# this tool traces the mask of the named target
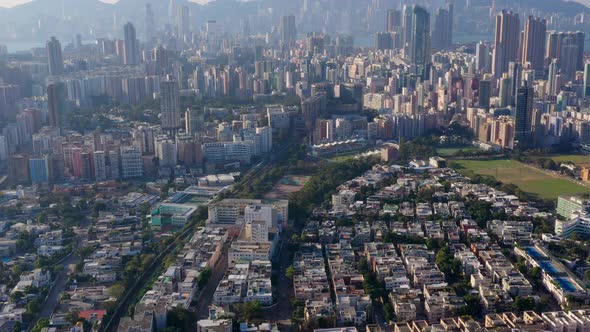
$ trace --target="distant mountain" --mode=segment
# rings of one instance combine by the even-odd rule
[[[71,40],[76,33],[81,33],[84,39],[90,40],[99,37],[121,37],[123,24],[130,21],[136,26],[138,38],[142,39],[145,22],[145,5],[151,3],[158,26],[168,23],[173,23],[176,12],[169,16],[169,0],[121,0],[114,4],[109,4],[96,0],[35,0],[29,3],[7,9],[0,8],[0,42],[20,41],[42,42],[54,35],[63,40],[63,44]],[[278,17],[285,14],[299,14],[303,0],[215,0],[203,5],[185,0],[174,0],[175,5],[188,5],[191,13],[191,26],[200,27],[208,20],[215,20],[224,25],[226,31],[238,31],[243,20],[248,19],[253,31],[269,31],[271,27],[278,25]],[[531,13],[545,15],[557,13],[564,17],[572,17],[581,12],[590,13],[590,9],[585,5],[590,5],[590,0],[496,0],[496,9],[508,8],[519,11],[524,15]],[[356,0],[345,2],[363,10],[368,7],[370,0]],[[489,7],[492,0],[469,0],[472,7]],[[467,0],[455,0],[457,8],[461,8]],[[319,13],[320,17],[324,15],[334,19],[330,13]],[[364,18],[361,13],[357,18],[360,25]]]
[[[590,7],[590,0],[572,0],[583,5],[587,7]]]
[[[96,0],[36,0],[31,2],[5,10],[5,13],[12,17],[14,19],[29,19],[41,16],[67,17],[70,16],[83,16],[88,17],[103,13],[111,9],[112,5]]]
[[[581,12],[590,11],[588,7],[581,3],[583,1],[590,2],[590,0],[578,0],[578,2],[570,0],[496,0],[496,8],[499,10],[504,8],[515,9],[523,9],[527,10],[532,9],[536,9],[546,14],[558,13],[562,15],[571,17]],[[491,0],[484,0],[487,4],[491,3]]]

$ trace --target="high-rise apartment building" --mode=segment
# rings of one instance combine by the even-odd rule
[[[544,61],[546,37],[547,24],[546,20],[538,17],[529,16],[525,22],[524,37],[522,49],[522,58],[521,62],[525,65],[530,63],[530,69],[543,73]]]
[[[187,38],[191,29],[189,29],[190,23],[189,15],[190,16],[189,8],[187,5],[177,6],[177,26],[178,34],[180,38]]]
[[[64,74],[64,66],[62,50],[61,44],[55,37],[51,37],[51,38],[46,44],[46,48],[48,60],[48,67],[50,76],[56,76]]]
[[[140,148],[133,146],[127,146],[121,147],[120,158],[121,164],[122,178],[126,179],[129,178],[139,177],[143,176],[143,163],[142,156]]]
[[[185,128],[186,133],[192,134],[196,133],[204,128],[204,113],[201,111],[193,109],[188,109],[185,113],[185,121],[186,121],[185,125],[186,129]]]
[[[440,50],[441,49],[447,49],[452,46],[453,28],[453,4],[450,3],[445,6],[438,9],[435,14],[434,25],[432,32],[432,48]]]
[[[570,61],[574,60],[576,70],[584,70],[584,49],[585,33],[580,31],[576,32],[557,32],[553,31],[548,34],[547,41],[547,47],[545,55],[545,58],[549,60],[554,59],[558,59],[561,64],[562,52],[564,44],[577,46],[576,50],[569,50],[577,52],[575,56],[571,56]]]
[[[56,128],[60,128],[60,116],[64,113],[66,106],[66,96],[65,85],[60,82],[56,83],[52,83],[47,86],[48,108],[48,121],[49,125]]]
[[[155,30],[156,26],[155,19],[153,11],[151,4],[147,3],[145,7],[145,35],[146,41],[149,45],[155,37]]]
[[[518,56],[520,29],[520,22],[518,14],[503,9],[496,17],[495,39],[493,56],[492,71],[495,76],[499,77],[508,70],[509,63],[517,61]]]
[[[285,46],[292,46],[295,42],[297,38],[297,33],[295,20],[295,16],[291,15],[281,17],[280,27],[280,31],[281,41]]]
[[[402,22],[402,20],[401,11],[393,9],[389,9],[387,13],[387,27],[386,27],[388,32],[401,32]]]
[[[411,30],[408,48],[408,59],[411,64],[421,66],[429,64],[431,61],[431,51],[430,28],[430,15],[425,8],[418,6],[414,6],[412,9]]]
[[[93,155],[94,175],[95,180],[99,181],[103,181],[107,179],[107,165],[106,161],[107,159],[106,155],[104,151],[94,151]]]
[[[29,165],[31,181],[33,183],[45,183],[49,181],[49,160],[47,156],[40,157],[31,157],[29,160]]]
[[[161,96],[160,100],[161,116],[161,123],[162,131],[172,137],[176,135],[181,128],[181,121],[180,104],[178,86],[172,77],[170,75],[166,80],[162,81],[160,86]]]
[[[584,71],[583,90],[583,97],[585,98],[590,97],[590,63],[585,63],[584,67]]]
[[[128,22],[124,27],[124,49],[123,60],[125,65],[137,65],[139,62],[139,50],[135,27],[134,27],[132,23]]]
[[[526,81],[524,81],[522,86],[517,89],[515,119],[515,139],[518,147],[523,147],[530,146],[531,141],[533,101],[534,94],[533,87]]]
[[[491,72],[491,60],[490,49],[489,45],[481,41],[476,45],[476,70],[483,72]]]
[[[375,48],[378,50],[389,50],[394,48],[394,38],[393,40],[394,33],[388,32],[377,32],[375,35]]]

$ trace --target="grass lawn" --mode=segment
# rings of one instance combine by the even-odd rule
[[[577,154],[557,154],[555,155],[550,155],[549,157],[557,163],[572,162],[577,165],[586,165],[590,164],[590,157],[589,155]]]
[[[545,173],[527,166],[517,161],[509,160],[459,160],[451,162],[451,166],[455,168],[464,175],[471,176],[475,173],[482,175],[489,175],[504,183],[509,183],[517,185],[523,191],[542,199],[555,199],[560,195],[570,195],[590,192],[590,189],[576,184],[564,179],[553,177]]]
[[[350,153],[338,154],[328,157],[328,160],[332,162],[342,162],[346,161],[351,160],[360,155],[362,153],[358,152],[352,152]]]
[[[436,152],[442,157],[447,157],[454,156],[457,152],[461,150],[465,152],[475,152],[480,151],[480,149],[476,147],[472,146],[462,146],[460,147],[439,148],[436,149]]]

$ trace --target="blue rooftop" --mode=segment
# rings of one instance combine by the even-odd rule
[[[569,278],[555,278],[555,280],[560,286],[564,291],[569,292],[573,292],[577,290],[577,289]]]

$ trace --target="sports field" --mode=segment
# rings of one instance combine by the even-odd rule
[[[561,178],[555,177],[541,171],[525,165],[517,161],[509,160],[458,160],[452,162],[450,166],[467,176],[473,176],[473,174],[487,175],[492,176],[504,183],[509,183],[517,185],[521,190],[542,199],[555,199],[560,195],[570,195],[590,192],[590,189]]]
[[[288,198],[289,194],[296,192],[302,189],[305,184],[309,180],[310,176],[292,175],[286,175],[278,181],[270,192],[266,196],[266,198],[271,199],[284,199]]]
[[[448,157],[456,155],[459,151],[470,153],[481,151],[482,150],[476,147],[472,146],[465,145],[467,146],[455,147],[439,148],[435,149],[439,156],[444,157]]]
[[[358,152],[351,152],[339,154],[336,154],[327,158],[329,161],[338,163],[340,162],[344,162],[355,159],[355,158],[360,156],[362,154],[361,153],[357,151]]]
[[[549,157],[557,163],[561,163],[570,162],[574,163],[577,166],[590,166],[590,157],[589,155],[577,154],[560,154],[556,155],[550,155]]]

